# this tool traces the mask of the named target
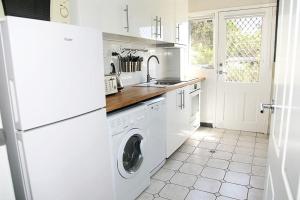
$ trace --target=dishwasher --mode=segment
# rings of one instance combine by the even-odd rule
[[[164,164],[166,160],[166,103],[165,98],[161,97],[159,97],[143,102],[147,107],[147,116],[149,125],[148,126],[148,141],[147,139],[148,147],[148,153],[149,151],[148,158],[148,166],[149,172],[151,176],[157,172]]]

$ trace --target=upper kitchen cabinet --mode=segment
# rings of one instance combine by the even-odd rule
[[[70,2],[71,23],[78,25],[96,28],[104,32],[137,37],[156,40],[158,41],[184,43],[185,31],[187,31],[187,0],[106,0],[74,0]],[[180,40],[176,41],[177,33]],[[174,26],[179,24],[178,29]]]
[[[124,9],[123,10],[125,15],[124,17],[125,21],[123,24],[123,26],[128,35],[145,38],[150,39],[154,39],[152,32],[153,31],[152,22],[152,8],[153,6],[152,1],[146,0],[119,0],[123,2],[123,5]]]
[[[91,27],[96,28],[104,32],[119,34],[127,34],[127,29],[123,26],[126,26],[126,18],[127,18],[125,9],[126,7],[124,2],[120,0],[74,0],[70,1],[70,5],[71,23],[77,25]]]
[[[176,14],[175,21],[175,26],[176,40],[175,42],[180,44],[184,44],[187,45],[188,43],[188,1],[186,0],[175,0],[175,16]]]
[[[171,42],[175,42],[175,32],[174,28],[175,16],[174,9],[175,11],[175,0],[162,0],[164,1],[158,0],[153,0],[152,3],[152,11],[153,21],[152,19],[153,34],[156,40],[160,41]]]
[[[160,41],[171,42],[175,42],[175,31],[173,27],[175,20],[175,15],[174,11],[175,7],[175,0],[125,0],[126,4],[126,9],[128,9],[128,18],[127,22],[124,26],[129,26],[129,34],[131,35],[149,39],[154,39]]]

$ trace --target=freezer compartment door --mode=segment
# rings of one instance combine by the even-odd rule
[[[94,200],[105,199],[109,200],[113,199],[113,188],[112,165],[111,138],[107,129],[105,109],[79,117],[26,132],[20,135],[19,146],[24,166],[26,171],[29,187],[31,191],[33,199],[40,200]]]
[[[65,119],[95,110],[99,108],[105,107],[103,60],[102,43],[102,33],[95,30],[57,23],[14,17],[8,17],[6,23],[1,27],[4,32],[5,51],[7,60],[6,65],[9,76],[10,83],[8,84],[10,88],[15,111],[16,128],[19,130],[26,130]]]

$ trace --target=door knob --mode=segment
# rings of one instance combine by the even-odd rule
[[[273,103],[269,104],[264,104],[262,103],[260,107],[260,113],[262,113],[263,114],[265,110],[266,109],[272,110],[271,111],[271,113],[274,113],[274,109],[275,107]]]
[[[221,75],[225,74],[226,75],[228,73],[222,70],[220,70],[219,69],[218,74]]]

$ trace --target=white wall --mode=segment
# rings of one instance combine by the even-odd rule
[[[189,12],[195,12],[200,11],[213,10],[225,8],[229,8],[242,6],[246,6],[263,4],[272,3],[276,3],[276,0],[189,0]]]

